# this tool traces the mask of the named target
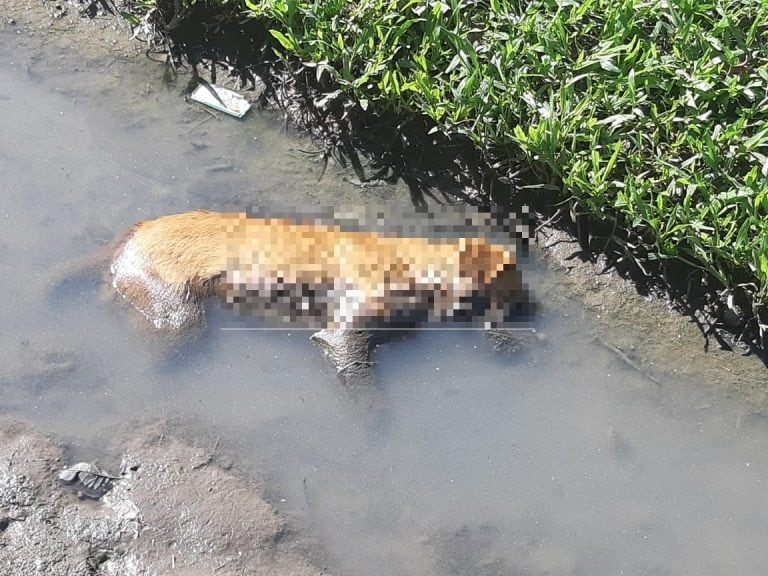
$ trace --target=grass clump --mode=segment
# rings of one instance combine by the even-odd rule
[[[723,289],[744,291],[754,305],[750,317],[768,302],[768,4],[759,0],[435,0],[244,0],[252,15],[267,20],[282,56],[314,70],[318,81],[329,81],[360,104],[378,111],[427,115],[443,133],[465,135],[492,158],[525,157],[540,176],[561,186],[574,214],[587,214],[626,232],[623,246],[637,258],[681,261],[709,273]]]

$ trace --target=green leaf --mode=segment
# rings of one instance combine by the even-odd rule
[[[295,41],[284,34],[280,31],[272,28],[269,32],[273,37],[277,39],[280,44],[287,50],[295,53],[297,50],[297,45]]]

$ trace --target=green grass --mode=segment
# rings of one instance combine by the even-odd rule
[[[657,260],[678,260],[708,272],[726,288],[740,287],[754,299],[756,313],[768,303],[768,3],[761,0],[454,0],[432,1],[396,0],[237,0],[250,16],[265,21],[276,41],[276,50],[291,64],[306,67],[329,92],[339,90],[367,110],[429,116],[441,132],[466,136],[492,159],[525,159],[542,180],[559,185],[575,213],[587,214],[629,232],[630,249]],[[207,0],[228,7],[234,0]]]

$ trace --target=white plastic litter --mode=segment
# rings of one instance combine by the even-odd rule
[[[203,104],[217,110],[241,119],[250,108],[251,104],[241,95],[228,89],[212,84],[200,84],[192,93],[190,98],[195,101]]]

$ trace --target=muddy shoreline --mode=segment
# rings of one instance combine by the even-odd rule
[[[75,576],[94,574],[136,576],[173,573],[196,574],[258,574],[308,576],[329,573],[308,561],[308,543],[297,540],[286,521],[267,503],[258,484],[236,472],[231,463],[217,455],[218,445],[196,446],[179,436],[169,424],[143,425],[116,442],[112,452],[121,456],[124,473],[100,500],[84,497],[57,479],[61,470],[68,464],[63,448],[55,438],[41,434],[22,422],[3,418],[0,422],[0,572],[12,576],[36,574]]]
[[[593,260],[585,259],[579,242],[564,232],[552,227],[545,227],[539,232],[537,240],[548,266],[563,274],[574,298],[579,301],[599,334],[596,341],[613,353],[621,361],[634,370],[651,375],[674,375],[690,381],[719,382],[728,394],[743,399],[761,413],[768,408],[768,393],[765,364],[758,356],[738,347],[732,348],[706,332],[708,327],[705,320],[693,313],[685,315],[675,308],[675,304],[659,295],[641,295],[632,281],[622,277],[608,266],[604,257]],[[549,298],[548,306],[557,306],[557,299],[563,297],[554,291],[545,294],[537,294],[537,298]]]

